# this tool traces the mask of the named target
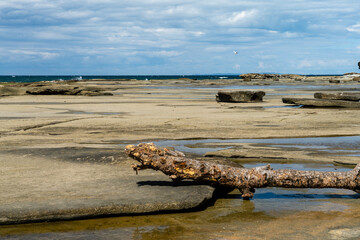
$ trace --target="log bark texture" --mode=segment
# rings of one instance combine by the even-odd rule
[[[232,189],[239,189],[244,199],[248,199],[252,198],[256,188],[274,187],[293,188],[338,188],[349,189],[360,193],[360,163],[353,170],[345,172],[325,172],[315,171],[283,170],[272,170],[270,165],[248,169],[228,166],[204,161],[199,161],[188,158],[182,153],[177,151],[172,151],[165,148],[161,149],[156,146],[152,143],[142,143],[137,146],[131,145],[126,146],[125,150],[128,155],[139,162],[141,164],[133,165],[133,169],[137,172],[143,169],[149,169],[160,170],[174,180],[192,179],[197,182],[210,185],[217,188]]]

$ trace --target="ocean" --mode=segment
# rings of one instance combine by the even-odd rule
[[[163,79],[175,79],[186,78],[199,80],[206,79],[238,79],[242,78],[238,75],[80,75],[37,75],[39,76],[33,75],[0,75],[0,82],[24,82],[26,83],[42,81],[70,80],[98,79],[133,79],[140,80]]]

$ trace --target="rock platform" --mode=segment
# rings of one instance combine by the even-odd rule
[[[16,152],[1,151],[1,172],[0,177],[1,187],[0,210],[0,225],[26,223],[32,222],[82,219],[109,216],[147,214],[151,213],[168,212],[200,208],[204,206],[212,199],[214,188],[189,181],[175,183],[162,173],[151,170],[141,171],[137,176],[130,166],[134,162],[130,160],[119,150],[79,148],[50,148],[48,149],[22,149]]]

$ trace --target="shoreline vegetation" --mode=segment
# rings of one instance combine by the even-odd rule
[[[273,163],[288,167],[305,168],[312,163],[316,168],[334,168],[345,171],[360,162],[360,129],[359,125],[360,111],[354,108],[290,106],[282,102],[282,98],[313,98],[314,93],[324,93],[338,97],[340,93],[359,93],[360,73],[350,73],[337,76],[314,76],[266,74],[245,74],[236,79],[195,79],[187,78],[151,80],[113,79],[87,79],[47,82],[18,83],[0,82],[0,152],[2,195],[0,202],[0,226],[0,236],[4,236],[11,231],[4,225],[38,222],[83,219],[115,216],[189,212],[202,209],[198,214],[206,214],[207,209],[214,204],[219,197],[212,187],[195,184],[190,181],[174,183],[160,172],[142,171],[137,177],[130,166],[134,163],[124,152],[125,145],[143,142],[154,142],[159,146],[184,152],[191,158],[236,166]],[[320,219],[321,234],[327,234],[335,229],[341,229],[347,224],[354,226],[360,223],[360,210],[356,193],[334,192],[348,196],[338,201],[332,197],[333,192],[329,190],[324,198],[317,199],[325,210],[335,202],[345,208],[337,213],[344,217],[341,221],[326,211],[319,213],[328,216],[323,218],[316,214],[309,214],[315,219]],[[262,101],[246,103],[226,102],[216,102],[216,93],[223,90],[257,90],[265,92]],[[287,221],[306,227],[298,216],[306,215],[303,209],[291,216],[281,210],[276,217],[261,218],[258,227],[265,230],[268,223],[278,229]],[[259,192],[251,202],[263,201]],[[255,218],[256,213],[250,211],[246,216]],[[309,208],[310,200],[306,198],[304,206]],[[334,223],[330,226],[325,223],[330,219]],[[269,201],[274,203],[279,200],[275,197]],[[292,201],[284,197],[284,204]]]

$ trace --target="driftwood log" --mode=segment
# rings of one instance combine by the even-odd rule
[[[131,145],[126,146],[126,153],[141,164],[132,165],[137,174],[139,170],[146,169],[152,169],[161,171],[173,180],[191,179],[198,182],[227,190],[239,189],[242,194],[243,199],[249,199],[253,197],[256,188],[274,187],[293,188],[338,188],[349,189],[360,193],[360,163],[352,170],[345,172],[325,172],[315,171],[283,170],[272,170],[270,165],[253,168],[241,168],[190,159],[185,157],[183,153],[166,149],[160,149],[152,143],[142,143],[137,146]]]

